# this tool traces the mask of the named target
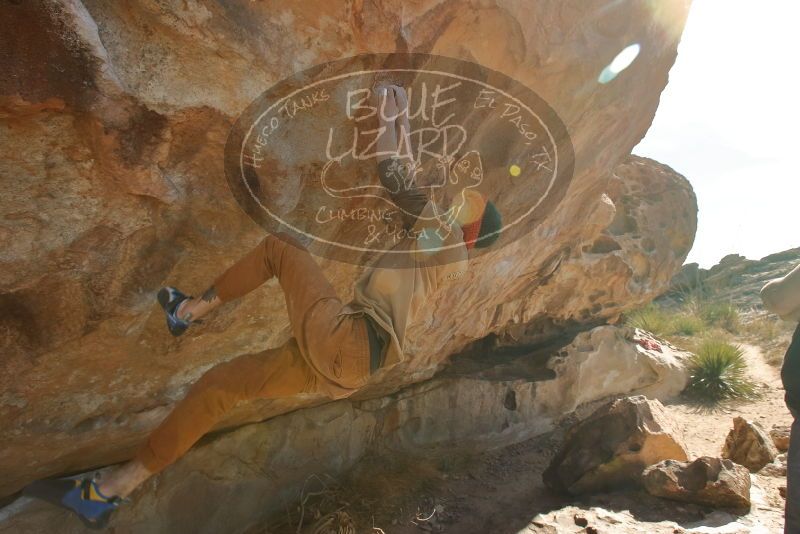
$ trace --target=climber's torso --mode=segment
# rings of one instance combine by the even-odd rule
[[[347,313],[367,313],[389,336],[384,365],[389,366],[402,360],[405,338],[409,325],[419,317],[428,299],[442,285],[462,278],[467,269],[467,251],[460,228],[455,224],[447,231],[436,226],[427,215],[433,212],[433,205],[429,202],[414,227],[410,229],[409,237],[401,240],[392,248],[381,255],[356,283],[353,302],[345,308]]]

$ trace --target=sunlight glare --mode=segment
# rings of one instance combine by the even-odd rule
[[[612,61],[609,65],[605,67],[598,78],[598,82],[602,84],[610,83],[617,75],[630,66],[639,54],[641,47],[637,42],[623,49]]]

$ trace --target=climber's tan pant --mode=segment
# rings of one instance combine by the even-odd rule
[[[365,384],[370,374],[369,343],[364,316],[342,313],[343,305],[315,261],[304,248],[287,236],[270,236],[213,282],[218,296],[224,302],[243,296],[274,276],[278,279],[284,293],[294,337],[282,347],[241,356],[211,368],[191,388],[186,396],[152,434],[137,455],[137,459],[152,473],[158,472],[181,456],[238,402],[258,398],[281,398],[301,393],[322,392],[333,398],[344,398]]]

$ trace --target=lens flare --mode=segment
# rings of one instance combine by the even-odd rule
[[[610,64],[603,69],[598,78],[598,83],[605,84],[615,79],[617,75],[630,66],[639,54],[641,47],[637,42],[623,49],[613,60]]]
[[[517,165],[511,165],[509,168],[509,174],[514,177],[518,177],[521,173],[521,168]]]
[[[486,202],[484,197],[480,192],[470,189],[468,189],[462,192],[463,196],[463,202],[456,216],[456,220],[461,227],[474,222],[482,217]]]

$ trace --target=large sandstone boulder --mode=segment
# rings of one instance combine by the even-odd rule
[[[642,475],[643,485],[650,494],[660,497],[718,508],[750,509],[750,476],[747,469],[729,460],[709,457],[702,457],[690,462],[681,462],[673,460],[666,460],[647,468]]]
[[[554,381],[541,384],[538,389],[543,392],[542,403],[553,413],[566,413],[591,400],[612,395],[629,394],[643,395],[650,398],[663,399],[674,397],[683,391],[689,379],[687,362],[692,355],[655,338],[647,332],[626,327],[601,326],[577,335],[571,343],[558,352],[549,365],[557,375],[571,381],[571,388]]]
[[[544,481],[550,488],[575,494],[589,493],[624,486],[634,486],[639,484],[642,472],[648,466],[666,459],[687,460],[687,453],[681,439],[675,435],[674,426],[659,400],[649,400],[642,395],[615,400],[601,407],[590,416],[570,429],[560,450],[553,459],[543,475]]]
[[[546,340],[564,326],[598,324],[661,293],[690,250],[696,227],[696,200],[686,179],[652,160],[627,156],[650,126],[689,10],[686,0],[651,3],[628,0],[609,5],[551,0],[536,2],[292,2],[276,5],[256,2],[40,0],[0,4],[0,175],[4,191],[0,198],[0,447],[0,496],[11,494],[31,480],[126,460],[196,378],[217,362],[284,343],[289,335],[283,296],[274,282],[226,308],[179,340],[167,335],[153,295],[166,282],[196,293],[262,236],[262,231],[237,206],[223,176],[223,149],[229,128],[246,105],[278,80],[312,65],[365,52],[413,51],[468,59],[511,76],[540,95],[566,123],[575,152],[575,173],[561,204],[521,240],[476,260],[463,281],[439,292],[408,331],[406,362],[377,376],[358,398],[376,398],[431,377],[449,355],[488,335]],[[243,405],[219,426],[228,428],[327,401],[309,396]],[[598,83],[598,74],[633,41],[642,45],[638,59],[611,83]],[[360,267],[320,260],[341,297],[348,298]]]
[[[758,471],[768,464],[774,461],[778,455],[778,451],[770,436],[758,423],[748,421],[741,417],[735,417],[733,421],[734,426],[726,437],[722,452],[722,457],[733,461],[747,468],[753,472]]]

